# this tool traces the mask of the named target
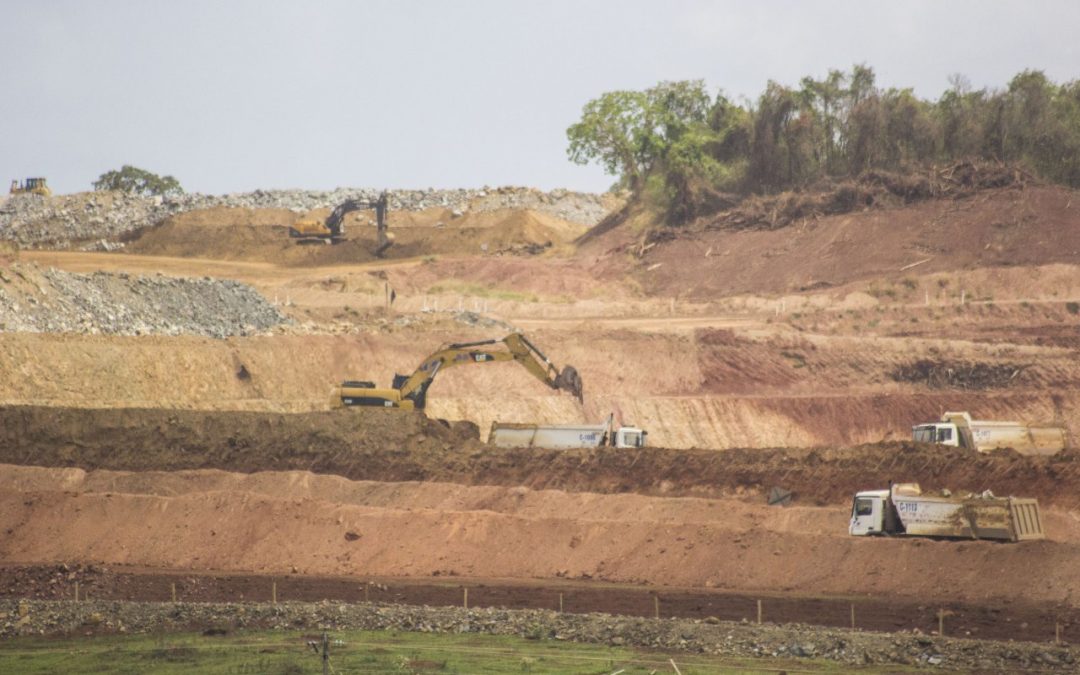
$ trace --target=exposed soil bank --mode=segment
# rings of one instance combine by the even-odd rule
[[[1080,464],[1071,452],[1051,457],[1026,457],[1007,451],[990,454],[903,442],[869,444],[850,448],[709,450],[648,448],[638,451],[604,448],[591,450],[497,449],[479,443],[476,426],[466,423],[445,424],[413,413],[374,409],[287,414],[254,412],[69,408],[0,406],[0,463],[135,471],[197,469],[218,469],[240,472],[302,470],[372,481],[440,481],[471,485],[500,485],[581,492],[716,496],[764,493],[777,484],[795,492],[798,504],[845,504],[856,490],[886,486],[890,481],[918,481],[927,489],[992,490],[998,495],[1036,496],[1042,505],[1073,508],[1080,504]]]

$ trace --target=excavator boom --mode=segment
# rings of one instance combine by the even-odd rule
[[[553,389],[570,392],[583,403],[583,383],[576,369],[569,365],[560,370],[521,333],[513,333],[499,340],[447,344],[426,358],[411,375],[396,375],[391,389],[376,389],[372,383],[364,381],[346,381],[335,392],[333,405],[396,407],[408,409],[424,409],[427,391],[437,374],[446,368],[475,363],[515,361],[520,364],[532,375]]]
[[[344,217],[354,211],[365,209],[373,209],[376,213],[377,240],[374,252],[379,257],[393,243],[393,238],[387,231],[388,227],[386,217],[389,202],[387,193],[383,192],[376,200],[362,199],[350,199],[339,204],[324,221],[306,220],[298,220],[289,230],[289,236],[302,242],[321,241],[325,243],[337,243],[344,240]]]

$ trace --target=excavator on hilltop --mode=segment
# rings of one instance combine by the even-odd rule
[[[361,209],[374,209],[376,213],[377,241],[374,254],[380,257],[393,242],[393,237],[387,231],[386,215],[388,208],[388,195],[384,192],[376,200],[362,199],[353,199],[347,200],[338,205],[324,221],[312,220],[298,220],[289,230],[290,237],[297,239],[298,243],[321,242],[328,244],[335,244],[344,241],[344,219],[347,214]]]
[[[438,373],[449,367],[477,363],[514,361],[525,367],[527,371],[553,389],[568,391],[583,402],[583,383],[575,368],[568,365],[561,371],[521,333],[513,333],[501,339],[445,345],[422,361],[419,367],[410,375],[395,375],[391,389],[381,389],[367,381],[346,381],[336,389],[332,403],[336,406],[367,406],[397,408],[408,410],[425,408],[427,391]]]

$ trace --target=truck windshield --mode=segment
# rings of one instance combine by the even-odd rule
[[[868,516],[872,514],[873,508],[872,500],[868,498],[856,498],[854,506],[854,516]]]
[[[931,426],[921,426],[919,427],[915,427],[913,433],[913,440],[917,442],[931,443],[935,442],[935,429]]]

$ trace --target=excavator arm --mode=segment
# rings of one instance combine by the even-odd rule
[[[376,200],[362,199],[350,199],[339,204],[323,222],[303,220],[299,221],[289,229],[290,236],[304,241],[319,240],[335,244],[343,239],[344,231],[343,225],[345,216],[354,211],[365,209],[374,209],[376,213],[377,241],[374,253],[379,257],[392,243],[392,238],[387,231],[388,227],[386,217],[388,209],[388,196],[384,191]]]
[[[436,375],[446,368],[475,363],[514,361],[523,366],[528,372],[551,388],[570,392],[583,402],[583,385],[580,376],[571,365],[561,371],[523,335],[514,333],[501,339],[466,343],[449,344],[427,357],[411,375],[395,375],[392,389],[376,389],[371,382],[348,381],[342,384],[335,397],[335,405],[359,405],[423,409],[426,404],[426,394]]]

